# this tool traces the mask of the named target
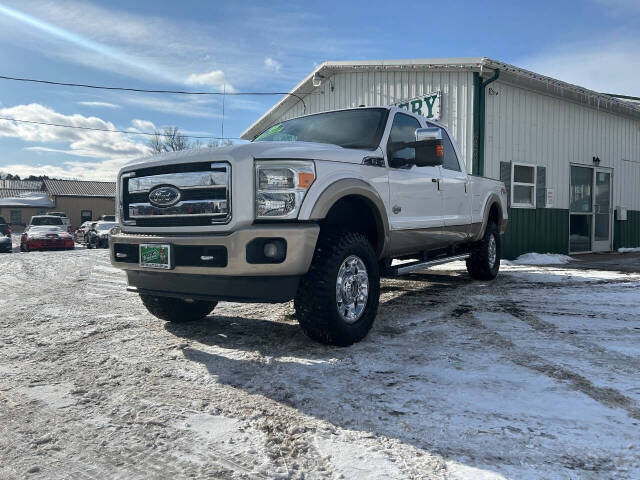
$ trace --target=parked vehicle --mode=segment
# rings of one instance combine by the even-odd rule
[[[65,212],[48,212],[47,215],[51,215],[60,217],[63,221],[67,232],[71,233],[72,229],[69,218]]]
[[[33,216],[21,236],[20,250],[24,252],[28,251],[37,250],[70,249],[74,248],[73,237],[66,230],[66,226],[62,218],[58,216],[48,215]]]
[[[76,230],[74,234],[74,238],[77,243],[86,244],[88,241],[88,234],[90,230],[94,227],[97,221],[86,221]]]
[[[371,328],[378,309],[381,275],[399,275],[454,260],[465,260],[471,278],[491,281],[500,271],[501,237],[507,225],[506,187],[499,181],[468,175],[461,156],[447,129],[422,117],[394,107],[339,110],[300,117],[273,125],[249,144],[169,154],[131,162],[119,171],[117,207],[122,232],[111,236],[111,263],[126,270],[130,290],[138,293],[149,312],[162,319],[178,322],[200,319],[209,314],[220,300],[251,302],[284,302],[293,299],[296,317],[307,335],[322,343],[347,346],[364,338]],[[393,266],[393,259],[413,260]]]
[[[0,217],[0,252],[5,252],[9,253],[12,252],[12,248],[11,229],[9,225],[8,225],[3,217]]]
[[[87,235],[87,248],[109,248],[109,236],[110,230],[114,227],[118,225],[116,222],[110,222],[100,221],[95,223],[89,231]]]

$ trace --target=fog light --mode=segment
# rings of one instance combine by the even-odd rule
[[[281,238],[256,238],[247,244],[246,253],[247,262],[251,264],[280,263],[285,260],[287,251],[287,245],[285,240]]]
[[[273,259],[277,257],[279,252],[278,251],[278,247],[275,243],[271,242],[264,244],[264,248],[263,250],[265,257]]]

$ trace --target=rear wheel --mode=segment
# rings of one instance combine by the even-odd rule
[[[160,319],[171,322],[180,323],[193,321],[201,319],[207,316],[216,306],[218,302],[196,301],[188,301],[183,299],[139,294],[144,305],[150,313]]]
[[[497,225],[492,222],[487,225],[485,233],[482,240],[478,242],[472,249],[470,257],[466,261],[467,269],[471,277],[480,280],[493,280],[499,272],[501,256],[501,240]]]
[[[320,237],[309,272],[301,281],[294,303],[297,318],[304,332],[312,339],[325,344],[341,346],[348,346],[364,338],[371,329],[377,313],[380,290],[380,277],[377,259],[369,242],[362,234],[349,232],[336,232]]]

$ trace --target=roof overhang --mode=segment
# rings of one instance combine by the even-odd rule
[[[317,74],[327,78],[338,72],[365,70],[391,70],[402,71],[428,70],[467,71],[478,72],[483,76],[491,76],[496,69],[500,70],[500,81],[512,84],[585,105],[623,115],[631,116],[640,119],[640,107],[631,102],[626,101],[576,85],[565,82],[502,62],[483,57],[419,59],[366,61],[331,61],[323,62],[271,108],[241,134],[241,138],[250,140],[270,126],[295,105],[314,93],[319,87],[313,87],[313,77]]]

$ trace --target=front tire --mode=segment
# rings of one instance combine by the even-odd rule
[[[216,306],[218,302],[196,301],[188,302],[183,299],[139,294],[144,305],[150,313],[160,319],[171,322],[177,323],[181,323],[199,320],[206,317]]]
[[[489,222],[487,226],[482,240],[478,242],[472,249],[470,257],[466,261],[467,270],[471,277],[478,280],[494,280],[499,272],[501,256],[501,240],[498,228],[494,222]]]
[[[302,279],[294,301],[296,316],[304,332],[312,339],[324,344],[340,346],[348,346],[363,339],[371,329],[377,313],[380,293],[380,276],[377,258],[368,240],[362,234],[350,232],[337,232],[320,236],[309,272]]]

